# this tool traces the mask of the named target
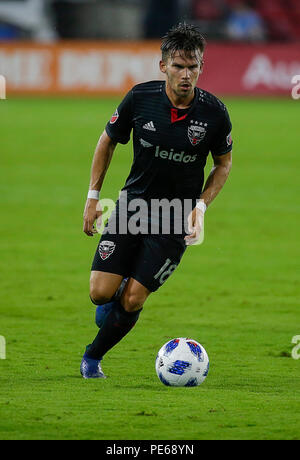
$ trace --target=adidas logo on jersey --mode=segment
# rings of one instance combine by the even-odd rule
[[[149,122],[144,125],[143,124],[143,129],[149,130],[152,131],[156,131],[156,129],[154,125],[153,121],[151,121]]]
[[[197,155],[191,155],[187,154],[187,156],[183,150],[179,154],[178,152],[174,152],[174,148],[169,151],[164,150],[160,150],[160,146],[157,146],[156,149],[155,153],[155,157],[160,157],[158,158],[164,159],[171,160],[175,162],[186,163],[194,162],[197,158]]]

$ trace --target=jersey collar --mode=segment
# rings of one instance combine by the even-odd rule
[[[191,106],[186,109],[179,109],[173,106],[173,105],[167,95],[166,90],[166,83],[164,80],[162,87],[163,98],[170,111],[171,122],[180,121],[184,119],[191,114],[195,107],[199,98],[199,91],[198,87],[195,87],[195,91],[194,98],[192,102]],[[184,115],[180,115],[180,113],[182,114]]]

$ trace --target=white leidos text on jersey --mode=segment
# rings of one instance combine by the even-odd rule
[[[171,160],[175,162],[186,163],[194,162],[197,158],[197,155],[191,155],[187,154],[187,156],[184,151],[179,152],[181,153],[175,152],[174,153],[174,149],[169,150],[171,151],[164,150],[160,150],[160,146],[157,146],[155,152],[155,157],[163,159]]]

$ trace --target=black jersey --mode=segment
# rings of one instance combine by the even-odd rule
[[[231,131],[232,127],[226,107],[218,98],[204,90],[195,87],[195,97],[190,107],[184,110],[173,107],[166,93],[164,81],[152,81],[134,86],[127,94],[106,126],[106,133],[116,142],[125,144],[129,141],[132,130],[133,138],[134,157],[130,173],[123,188],[130,198],[142,198],[147,201],[166,198],[170,200],[175,198],[196,200],[200,197],[204,180],[204,169],[207,157],[210,152],[214,155],[223,155],[232,150]]]

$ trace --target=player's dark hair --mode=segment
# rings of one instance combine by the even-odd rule
[[[188,55],[198,50],[203,54],[206,44],[205,39],[199,30],[197,26],[191,24],[183,23],[179,23],[171,28],[167,33],[167,34],[163,36],[161,45],[162,57],[163,60],[167,59],[170,55],[172,57],[175,53],[177,51],[181,50]]]

